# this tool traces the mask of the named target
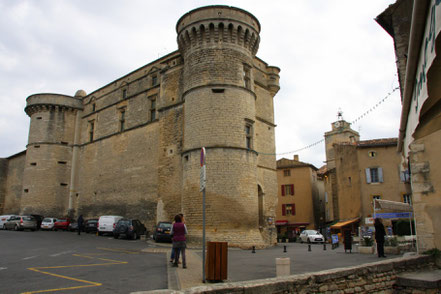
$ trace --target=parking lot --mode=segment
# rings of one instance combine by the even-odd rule
[[[0,288],[0,293],[50,293],[62,290],[62,293],[128,293],[136,291],[162,289],[167,288],[167,264],[164,252],[150,253],[140,251],[146,248],[146,242],[138,240],[115,239],[111,236],[99,236],[82,233],[80,236],[72,232],[56,231],[10,231],[0,230],[0,275],[1,279]]]

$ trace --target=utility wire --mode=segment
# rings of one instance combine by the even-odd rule
[[[355,124],[356,123],[373,111],[384,102],[395,92],[400,88],[397,86],[382,99],[368,110],[351,122],[351,124]],[[316,146],[321,143],[325,141],[324,137],[323,139],[317,141],[313,143],[298,149],[286,152],[280,153],[270,153],[256,152],[260,155],[273,155],[278,156],[290,154],[299,152]]]

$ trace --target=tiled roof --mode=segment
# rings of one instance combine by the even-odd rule
[[[314,169],[314,170],[318,170],[317,169],[314,165],[307,163],[306,163],[299,161],[283,158],[278,160],[277,161],[277,167],[278,169],[283,168],[289,168],[306,167],[310,167]]]
[[[383,139],[378,139],[359,141],[356,143],[358,147],[362,148],[367,147],[388,146],[397,146],[398,139],[396,138],[381,138]]]

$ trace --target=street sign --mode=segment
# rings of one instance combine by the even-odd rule
[[[205,188],[206,184],[206,173],[205,156],[206,158],[205,152],[206,152],[204,147],[201,148],[200,163],[201,167],[200,172],[200,189],[201,193]]]
[[[408,218],[412,217],[412,213],[410,212],[400,212],[396,213],[377,213],[375,214],[376,218],[390,219],[391,218]]]

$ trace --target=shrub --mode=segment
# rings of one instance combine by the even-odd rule
[[[365,246],[371,246],[373,245],[373,241],[371,237],[363,237],[362,242],[362,244],[360,245]]]

